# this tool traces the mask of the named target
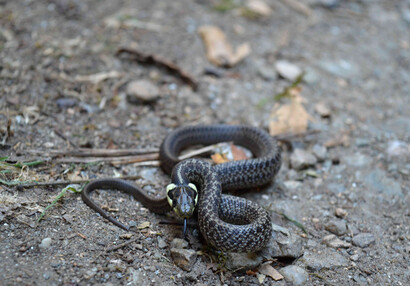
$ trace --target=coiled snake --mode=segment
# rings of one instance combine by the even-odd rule
[[[271,181],[280,169],[281,161],[280,149],[272,137],[262,130],[257,128],[246,126],[216,125],[207,126],[191,126],[179,128],[170,133],[164,140],[160,148],[161,169],[171,175],[172,183],[167,186],[167,196],[159,199],[155,199],[147,195],[139,188],[123,180],[115,179],[98,179],[89,183],[82,192],[82,199],[90,207],[114,224],[124,229],[129,228],[110,216],[90,199],[90,193],[96,189],[116,189],[131,194],[146,207],[156,213],[165,213],[172,209],[185,221],[192,215],[197,204],[198,222],[200,232],[207,242],[217,249],[224,251],[241,252],[253,252],[262,248],[270,240],[272,228],[268,212],[253,202],[239,197],[222,194],[222,190],[242,189],[263,185]],[[208,145],[232,140],[235,144],[248,148],[256,158],[247,160],[233,161],[213,166],[208,162],[197,159],[189,159],[179,162],[177,158],[180,151],[188,146],[200,144]]]

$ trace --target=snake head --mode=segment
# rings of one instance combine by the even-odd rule
[[[198,201],[198,192],[196,186],[190,182],[188,185],[182,185],[178,186],[172,183],[168,185],[166,189],[167,191],[167,198],[168,202],[176,214],[180,217],[186,219],[192,216]]]

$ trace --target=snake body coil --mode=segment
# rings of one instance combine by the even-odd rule
[[[164,140],[160,149],[160,155],[161,167],[166,173],[171,174],[172,185],[179,186],[195,185],[199,189],[198,220],[199,228],[206,241],[219,250],[238,252],[250,252],[259,250],[268,242],[272,231],[270,219],[268,212],[256,204],[246,199],[228,195],[222,195],[222,190],[241,189],[264,185],[272,180],[280,168],[281,162],[280,150],[275,141],[265,132],[260,129],[247,126],[212,125],[208,126],[191,126],[179,128],[170,133]],[[171,209],[166,197],[155,199],[148,196],[139,188],[122,180],[111,179],[98,179],[88,184],[82,192],[82,198],[87,205],[121,228],[128,228],[114,219],[91,200],[89,194],[96,189],[117,189],[131,194],[146,207],[157,213],[165,213]],[[254,159],[229,162],[213,166],[205,161],[197,159],[188,159],[180,162],[177,158],[181,150],[189,146],[199,144],[208,145],[232,140],[235,144],[248,148],[254,155]]]

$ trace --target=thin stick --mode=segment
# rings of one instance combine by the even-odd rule
[[[309,17],[311,16],[313,12],[312,11],[309,7],[301,2],[294,0],[281,0],[281,2],[297,12]]]
[[[128,245],[137,241],[141,239],[138,237],[135,238],[130,240],[116,246],[109,248],[106,250],[105,249],[106,254],[108,252],[114,251]]]
[[[56,129],[54,129],[54,133],[60,137],[64,140],[68,141],[73,147],[78,148],[78,145],[71,140],[59,131]]]
[[[81,179],[77,180],[58,181],[42,182],[37,182],[29,183],[17,184],[14,186],[26,188],[30,187],[49,186],[58,186],[74,184],[82,184],[91,181],[91,179]],[[141,178],[141,176],[123,176],[121,177],[116,177],[117,179],[130,180],[136,180]]]

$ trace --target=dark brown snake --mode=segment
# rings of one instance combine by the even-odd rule
[[[161,167],[166,173],[171,174],[172,183],[167,187],[167,196],[157,199],[151,197],[138,187],[123,180],[110,178],[106,179],[98,179],[89,183],[82,192],[82,199],[91,208],[116,225],[124,229],[129,228],[110,216],[90,199],[90,193],[96,189],[115,189],[131,194],[146,207],[156,213],[164,213],[173,209],[185,222],[193,214],[198,198],[199,190],[198,215],[198,223],[200,231],[205,240],[218,250],[236,252],[253,252],[261,249],[270,240],[272,229],[269,213],[254,202],[239,197],[222,194],[222,190],[228,190],[241,189],[264,185],[270,182],[280,169],[281,161],[280,149],[275,141],[269,134],[258,128],[246,126],[216,125],[208,126],[192,126],[179,128],[170,133],[164,140],[160,148],[160,157]],[[212,166],[209,162],[198,159],[188,159],[181,162],[177,159],[181,150],[189,146],[199,144],[208,145],[232,140],[234,144],[244,146],[252,152],[255,158],[246,160],[234,161]]]

